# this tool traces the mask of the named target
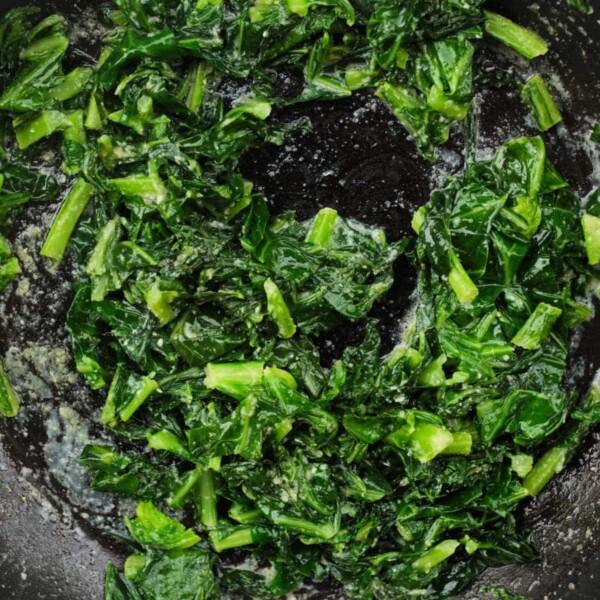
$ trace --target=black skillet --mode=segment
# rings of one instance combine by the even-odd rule
[[[71,296],[72,266],[67,262],[55,273],[37,257],[48,207],[33,207],[16,220],[13,232],[26,272],[22,283],[0,299],[0,350],[22,395],[23,409],[17,419],[0,423],[0,600],[101,600],[103,570],[108,560],[121,561],[126,549],[106,537],[105,531],[119,525],[114,513],[130,510],[128,506],[115,507],[111,497],[87,492],[85,474],[76,464],[87,427],[92,438],[102,435],[94,427],[102,401],[68,373],[73,371],[63,324]],[[383,226],[393,240],[407,233],[411,214],[446,173],[461,169],[462,139],[459,131],[434,166],[421,159],[399,125],[372,96],[364,94],[343,102],[301,107],[313,119],[314,131],[296,136],[284,149],[264,148],[245,157],[243,171],[262,188],[278,210],[293,208],[306,217],[325,205],[334,206],[344,214]],[[485,573],[486,583],[502,585],[531,599],[600,600],[600,479],[600,435],[592,435],[572,465],[518,515],[531,528],[543,561],[532,565],[510,566]],[[533,28],[551,43],[551,52],[533,65],[520,64],[518,72],[533,68],[546,74],[552,88],[568,92],[562,101],[565,124],[545,137],[551,158],[578,192],[584,196],[598,181],[600,163],[586,139],[591,123],[600,119],[600,24],[594,17],[582,17],[564,0],[549,0],[539,5],[517,0],[497,3],[504,13]],[[514,91],[488,87],[480,99],[480,153],[486,154],[511,136],[535,133]],[[573,384],[583,391],[600,364],[600,318],[583,329],[572,355]],[[397,283],[388,300],[377,309],[382,331],[391,345],[414,285],[414,276],[407,264],[398,266]],[[45,10],[56,10],[85,27],[78,32],[78,46],[93,56],[96,33],[85,10],[97,2],[59,0],[53,3],[37,3]],[[360,340],[360,330],[346,329],[333,335],[333,342]],[[339,589],[317,590],[316,598],[342,599]],[[0,12],[24,3],[19,0],[0,0]],[[463,598],[484,598],[475,585]],[[593,1],[600,17],[600,0]]]

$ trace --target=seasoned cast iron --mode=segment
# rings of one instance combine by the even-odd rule
[[[122,561],[125,549],[105,536],[106,531],[119,525],[114,513],[132,510],[130,503],[117,506],[111,496],[87,492],[85,472],[77,465],[78,454],[87,437],[98,439],[102,434],[95,425],[103,399],[87,390],[74,373],[63,324],[70,301],[74,267],[67,261],[56,271],[37,256],[53,209],[45,206],[29,208],[15,221],[12,235],[26,273],[8,294],[0,297],[0,352],[24,402],[18,418],[0,422],[0,600],[101,600],[104,567],[109,560]],[[392,240],[408,233],[411,213],[448,174],[460,170],[462,141],[459,130],[434,166],[420,158],[397,122],[371,94],[359,94],[348,100],[293,109],[308,115],[315,126],[311,132],[297,134],[283,149],[263,148],[245,157],[242,171],[267,194],[276,210],[295,209],[305,218],[324,205],[335,206],[343,214],[383,226]],[[521,511],[518,519],[532,528],[543,562],[487,571],[485,579],[533,599],[594,600],[600,599],[600,478],[600,436],[592,434],[576,460],[544,492]],[[587,137],[593,123],[600,118],[600,27],[597,17],[582,17],[564,0],[550,0],[540,3],[498,2],[504,13],[533,28],[552,44],[548,55],[532,64],[519,63],[518,72],[541,71],[561,98],[565,123],[545,136],[550,157],[578,193],[585,195],[598,181],[600,163]],[[536,134],[514,90],[488,89],[476,102],[480,113],[480,153],[483,157],[512,136]],[[396,287],[377,311],[386,341],[392,345],[414,288],[414,275],[407,263],[398,265]],[[600,364],[600,318],[581,331],[572,352],[572,382],[583,391]],[[84,54],[95,56],[94,38],[98,35],[90,18],[93,2],[61,0],[53,3],[37,2],[46,11],[55,9],[83,27],[73,37]],[[345,329],[332,335],[332,341],[347,343],[360,340],[360,329]],[[315,598],[342,599],[341,591],[330,587],[315,591]],[[0,0],[0,13],[27,2]],[[482,598],[475,585],[463,598]],[[594,0],[596,14],[600,16],[600,0]]]

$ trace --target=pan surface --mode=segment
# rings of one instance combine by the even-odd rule
[[[39,248],[53,214],[47,206],[29,208],[15,219],[12,238],[25,273],[0,299],[0,353],[22,399],[22,410],[15,420],[0,421],[0,599],[5,600],[101,600],[103,573],[107,561],[121,561],[125,549],[105,536],[108,530],[122,527],[116,513],[130,512],[131,504],[88,490],[85,472],[78,464],[79,451],[87,441],[101,439],[104,434],[96,425],[103,398],[89,391],[75,372],[63,323],[72,296],[73,266],[67,259],[56,271],[39,257]],[[342,214],[383,226],[392,240],[407,233],[412,213],[447,175],[462,169],[462,137],[458,130],[434,166],[421,158],[394,117],[372,95],[358,94],[348,100],[293,109],[289,115],[308,114],[313,124],[312,131],[295,134],[283,148],[264,148],[250,153],[243,161],[242,172],[265,192],[276,210],[296,209],[302,217],[312,215],[320,206],[335,206]],[[504,586],[531,599],[596,600],[600,597],[600,480],[600,434],[591,436],[575,461],[537,498],[521,511],[519,521],[531,528],[543,562],[487,571],[484,582]],[[600,182],[600,156],[587,139],[593,124],[600,119],[600,21],[579,14],[564,0],[547,0],[543,5],[516,0],[497,3],[504,13],[541,34],[552,45],[549,54],[534,65],[517,64],[518,72],[540,71],[560,98],[565,122],[545,136],[550,158],[582,197]],[[536,134],[514,89],[486,89],[477,98],[480,125],[479,152],[482,158],[512,136]],[[600,365],[600,317],[578,332],[572,348],[571,384],[583,391]],[[78,25],[72,32],[75,46],[82,49],[81,60],[94,56],[93,40],[101,34],[88,2],[37,2],[45,11],[56,10]],[[406,264],[398,265],[396,286],[377,311],[384,334],[391,345],[414,288],[414,275]],[[346,329],[332,337],[346,343],[360,340],[360,332]],[[318,589],[311,597],[337,599],[344,597],[337,589]],[[35,1],[0,0],[0,12]],[[476,586],[462,598],[483,598]],[[600,0],[594,0],[596,15],[600,15]]]

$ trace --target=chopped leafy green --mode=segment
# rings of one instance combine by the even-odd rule
[[[3,365],[0,362],[0,414],[6,417],[13,417],[17,414],[19,406],[19,400],[4,369]]]
[[[364,293],[379,280],[389,290],[390,269],[408,242],[388,243],[382,231],[349,221],[334,211],[320,211],[314,219],[299,223],[291,213],[273,217],[258,193],[239,214],[196,220],[196,209],[212,216],[216,205],[203,203],[174,223],[154,205],[130,238],[137,204],[121,196],[120,210],[80,223],[75,246],[87,249],[86,271],[92,279],[115,272],[96,300],[89,285],[79,290],[70,319],[78,362],[95,378],[114,372],[104,412],[104,422],[120,434],[147,442],[152,458],[101,447],[88,447],[83,460],[93,473],[92,486],[140,499],[141,517],[128,523],[133,536],[147,549],[127,562],[126,572],[138,589],[148,590],[141,575],[158,559],[167,587],[179,568],[201,558],[187,552],[213,552],[225,560],[231,550],[249,551],[285,570],[287,583],[272,587],[256,573],[234,570],[220,572],[213,554],[209,583],[232,592],[250,586],[264,596],[295,588],[303,579],[330,576],[342,583],[353,598],[371,599],[456,583],[456,570],[460,568],[462,587],[488,565],[530,559],[534,552],[509,516],[522,500],[540,492],[565,464],[596,416],[592,395],[579,405],[565,385],[569,328],[590,316],[574,295],[584,289],[590,274],[584,232],[580,224],[581,203],[550,164],[541,138],[519,138],[508,143],[490,160],[474,163],[436,192],[417,218],[417,240],[409,254],[419,274],[416,324],[391,354],[382,356],[376,325],[368,324],[362,345],[347,348],[331,368],[324,366],[313,337],[351,319],[364,319],[376,298]],[[147,504],[150,500],[195,511],[199,535]],[[593,197],[585,207],[590,215],[598,210]],[[81,309],[87,312],[86,330],[78,322]],[[161,176],[169,196],[173,185]]]
[[[195,545],[201,540],[194,532],[186,528],[180,523],[170,518],[155,507],[152,502],[146,501],[138,504],[136,512],[136,519],[125,518],[126,524],[133,538],[142,545],[164,549],[184,549]]]

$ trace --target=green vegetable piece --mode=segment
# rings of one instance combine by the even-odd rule
[[[186,98],[186,104],[189,110],[194,113],[197,113],[203,104],[205,99],[208,69],[207,65],[204,63],[198,63],[191,72],[188,81],[188,88]]]
[[[561,315],[563,310],[542,302],[538,304],[533,312],[521,328],[512,339],[511,343],[522,348],[529,350],[534,350],[540,347],[542,342],[549,336],[554,325]]]
[[[261,510],[249,508],[242,504],[233,504],[229,510],[229,516],[234,520],[240,523],[244,524],[255,523],[261,520],[262,514],[260,511]]]
[[[546,131],[562,121],[562,116],[560,111],[541,76],[537,74],[528,80],[521,90],[521,97],[525,103],[532,111],[540,131]]]
[[[281,514],[277,514],[272,518],[275,524],[287,529],[290,529],[308,537],[326,540],[330,539],[336,535],[339,529],[337,525],[333,523],[320,524],[300,518],[289,515]]]
[[[136,391],[132,399],[119,411],[119,415],[124,422],[128,421],[138,409],[155,390],[158,389],[158,383],[149,377],[144,377],[141,386]]]
[[[338,218],[338,214],[336,210],[329,208],[324,208],[319,211],[315,217],[311,228],[307,236],[306,241],[316,245],[321,248],[326,249],[330,247],[332,242],[332,237],[336,224]]]
[[[416,570],[427,574],[435,567],[446,560],[455,553],[456,549],[460,546],[460,542],[456,540],[446,540],[439,543],[413,562],[412,567]]]
[[[417,209],[413,215],[411,222],[411,226],[413,230],[416,234],[419,234],[422,226],[426,219],[427,214],[427,210],[425,206],[422,206]]]
[[[528,196],[520,196],[516,201],[516,205],[509,210],[507,209],[503,211],[504,216],[508,216],[513,222],[516,227],[526,238],[531,239],[538,229],[542,220],[542,212],[538,199]],[[509,213],[516,215],[521,219],[512,219]]]
[[[79,110],[66,115],[71,125],[65,129],[63,135],[63,143],[62,150],[64,159],[61,168],[64,173],[68,175],[75,175],[79,173],[85,159],[87,138],[84,126],[84,115],[83,111]]]
[[[147,556],[140,554],[134,554],[136,555],[131,555],[125,560],[124,567],[124,574],[127,579],[135,581],[139,576],[141,572],[144,568],[147,562]]]
[[[600,143],[600,122],[594,126],[594,127],[590,135],[590,139],[591,141],[596,143]]]
[[[193,490],[197,487],[202,475],[202,471],[196,468],[184,475],[181,485],[176,489],[172,493],[167,500],[167,504],[172,508],[181,508]],[[153,449],[166,449],[163,447],[155,448],[156,445],[161,446],[161,441],[157,439],[157,435],[164,432],[159,432],[156,434],[149,436],[149,446]]]
[[[472,435],[468,432],[453,432],[453,441],[446,447],[445,447],[441,453],[447,455],[469,455],[472,451],[473,440]]]
[[[0,363],[0,414],[6,417],[14,417],[17,415],[19,407],[19,400],[15,392],[1,362]]]
[[[178,436],[171,432],[166,430],[162,430],[148,436],[148,445],[151,449],[165,451],[180,457],[190,461],[192,457],[187,447]]]
[[[593,310],[591,306],[583,304],[570,300],[568,300],[566,304],[566,314],[568,325],[571,328],[586,322],[593,316]]]
[[[68,41],[61,31],[46,36],[40,39],[34,39],[38,36],[30,34],[30,39],[33,39],[29,45],[23,49],[20,55],[20,59],[30,62],[35,62],[60,55],[68,46]],[[51,15],[39,23],[33,31],[37,34],[41,33],[44,29],[51,26],[64,24],[64,18],[57,15]]]
[[[384,81],[376,90],[376,95],[388,105],[402,124],[415,139],[417,144],[426,157],[432,161],[435,157],[433,151],[435,147],[444,143],[448,140],[450,130],[447,120],[432,116],[435,110],[428,106],[425,98],[421,97],[414,88],[401,84],[392,84]]]
[[[165,200],[168,192],[164,184],[156,172],[148,175],[133,175],[129,177],[114,179],[110,181],[114,185],[127,197],[140,197],[152,205],[157,206]]]
[[[85,209],[94,190],[93,186],[82,179],[77,179],[58,211],[41,250],[41,255],[58,261],[62,260],[72,234],[80,217]]]
[[[106,569],[105,586],[104,600],[144,600],[132,581],[120,574],[112,564],[108,564]]]
[[[155,507],[151,501],[139,502],[136,511],[137,519],[125,518],[125,523],[133,538],[143,546],[164,549],[172,549],[176,548],[183,549],[196,545],[200,541],[200,537],[177,521],[169,517]]]
[[[51,90],[50,95],[60,102],[63,102],[71,99],[77,96],[82,92],[93,75],[93,70],[86,67],[79,67],[70,72],[65,78],[63,82]]]
[[[113,427],[117,425],[117,416],[124,422],[128,421],[139,408],[158,387],[158,383],[148,376],[140,377],[121,368],[118,368],[114,376],[107,397],[102,416],[102,422],[107,425]]]
[[[454,435],[441,425],[438,420],[425,413],[419,413],[415,414],[410,412],[407,424],[386,436],[385,441],[390,444],[407,450],[422,463],[428,463],[454,443]]]
[[[321,5],[335,7],[346,20],[346,23],[350,26],[354,25],[355,17],[355,13],[352,4],[347,0],[285,0],[288,11],[301,17],[307,17],[310,8]]]
[[[92,278],[92,290],[91,299],[94,301],[102,301],[113,286],[112,268],[111,259],[114,254],[121,237],[121,226],[119,220],[115,219],[108,222],[102,229],[98,235],[95,247],[91,254],[86,267],[86,271]]]
[[[448,276],[448,282],[455,293],[458,299],[462,303],[472,303],[479,294],[479,290],[470,277],[464,268],[461,262],[452,249],[450,255],[451,270]]]
[[[552,478],[552,477],[563,469],[567,455],[567,449],[560,447],[555,447],[546,452],[533,467],[523,481],[523,486],[531,496],[535,496],[539,494]]]
[[[95,90],[90,96],[90,97],[86,114],[85,125],[86,129],[97,131],[102,131],[104,125],[103,108],[98,100],[96,96]]]
[[[265,280],[264,287],[267,299],[267,308],[268,312],[276,323],[278,327],[280,337],[287,339],[293,337],[296,332],[296,326],[294,322],[281,292],[277,286],[270,278]]]
[[[468,113],[470,103],[466,102],[458,102],[446,93],[436,85],[432,85],[428,93],[427,102],[429,107],[445,115],[454,120],[461,121],[465,119]]]
[[[263,530],[257,527],[247,526],[241,526],[220,530],[212,530],[209,534],[210,541],[215,551],[219,553],[231,549],[256,544],[267,538]]]
[[[205,369],[205,376],[204,385],[209,389],[215,389],[225,394],[237,399],[242,400],[262,385],[265,363],[257,360],[248,362],[228,363],[209,363]]]
[[[443,366],[447,361],[447,356],[442,355],[425,366],[420,373],[418,379],[418,384],[424,387],[440,387],[446,384],[446,376],[443,370]]]
[[[21,51],[20,58],[27,63],[16,74],[5,88],[0,99],[0,109],[14,113],[29,113],[41,110],[48,104],[48,91],[60,75],[60,63],[69,45],[69,41],[60,30],[53,34],[34,41]],[[12,41],[17,48],[24,42],[23,38]],[[62,27],[62,22],[57,24]]]
[[[171,321],[177,316],[177,312],[172,305],[180,296],[180,292],[173,290],[165,290],[161,289],[160,282],[156,279],[145,294],[145,299],[149,309],[159,321],[161,325],[165,325]]]
[[[133,563],[128,566],[127,572],[131,574],[136,586],[143,594],[143,598],[190,600],[215,600],[220,596],[218,584],[213,571],[214,557],[210,552],[202,548],[197,547],[190,549],[175,549],[164,551],[154,551],[146,553],[143,565],[141,559],[135,559]]]
[[[600,263],[600,217],[588,214],[584,214],[581,218],[581,222],[583,230],[585,247],[588,259],[590,265],[595,265]]]
[[[521,54],[528,59],[532,59],[548,52],[548,47],[544,41],[537,35],[518,25],[509,19],[491,11],[485,11],[485,26],[486,32]]]
[[[241,331],[235,331],[210,314],[201,314],[185,313],[177,322],[171,334],[170,341],[174,348],[190,366],[202,366],[211,361],[216,359],[242,345],[246,340],[245,333]]]
[[[17,258],[13,257],[11,254],[11,248],[9,243],[4,236],[0,235],[0,291],[11,281],[22,272],[20,264]]]
[[[533,458],[531,455],[523,454],[516,454],[511,456],[511,468],[519,477],[524,478],[530,473],[533,467]]]
[[[212,469],[205,469],[202,473],[200,480],[199,493],[200,520],[204,526],[210,529],[214,528],[218,525],[217,504],[217,497],[214,473]]]
[[[297,390],[297,383],[293,376],[287,371],[274,367],[265,367],[264,371],[263,382],[268,384],[270,383],[279,384],[283,383],[287,387],[293,390]]]
[[[377,73],[369,68],[354,67],[349,67],[345,72],[344,80],[347,86],[351,91],[353,91],[367,87],[371,85]]]
[[[69,119],[61,112],[53,110],[44,110],[37,116],[30,120],[16,126],[16,135],[19,146],[23,151],[33,145],[42,139],[51,135],[57,131],[65,129],[71,126]]]

